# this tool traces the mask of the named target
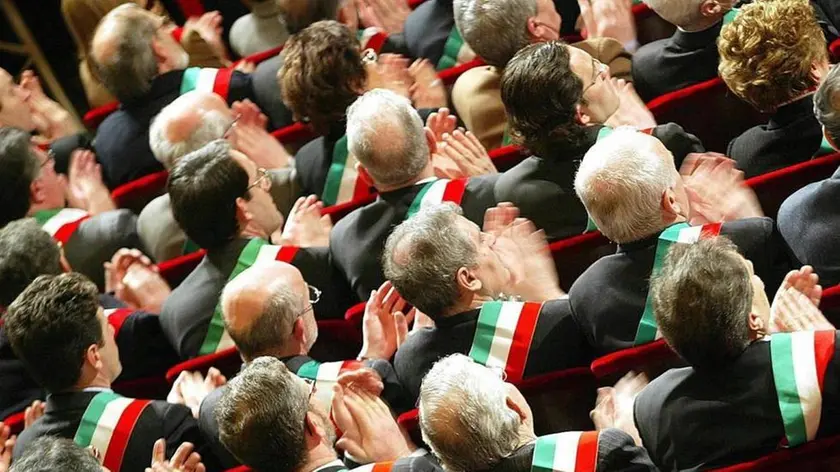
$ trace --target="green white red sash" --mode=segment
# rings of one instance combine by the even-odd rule
[[[719,235],[722,223],[717,223],[700,226],[690,226],[686,223],[679,223],[666,228],[661,234],[657,243],[650,280],[654,279],[660,274],[670,247],[675,243],[693,244],[701,239],[710,239]],[[651,342],[660,337],[653,310],[653,300],[649,291],[646,299],[644,311],[639,324],[634,342],[634,347]]]
[[[410,218],[420,211],[421,209],[430,205],[434,205],[446,202],[451,202],[460,205],[464,194],[467,182],[466,178],[454,179],[456,180],[440,179],[426,183],[414,199],[409,207],[406,217],[406,219]]]
[[[353,472],[391,472],[394,463],[392,460],[387,462],[381,462],[373,463],[361,466],[357,468],[353,469]]]
[[[523,379],[528,356],[542,304],[530,302],[501,302],[495,301],[486,303],[481,308],[469,356],[477,362],[488,367],[503,369],[509,381],[516,383]]]
[[[819,157],[827,155],[836,153],[838,152],[829,142],[827,138],[823,136],[821,141],[820,146],[817,152],[813,157]]]
[[[74,442],[82,448],[93,447],[103,455],[103,466],[113,471],[119,471],[133,430],[144,409],[149,405],[150,400],[138,400],[122,397],[112,392],[100,392],[92,399],[84,413],[74,438]]]
[[[375,27],[369,27],[365,29],[357,32],[357,37],[359,41],[361,50],[372,49],[378,54],[380,52],[388,37],[388,34],[381,30]]]
[[[326,206],[334,205],[349,202],[370,194],[369,188],[359,176],[356,166],[357,160],[349,151],[347,145],[347,137],[343,136],[335,143],[332,154],[332,161],[328,171],[324,188],[321,199]]]
[[[834,354],[836,331],[806,331],[790,333],[778,333],[771,336],[770,345],[773,374],[787,441],[791,448],[815,439],[820,423],[822,408],[822,392],[826,369]]]
[[[181,95],[194,90],[217,94],[227,101],[229,96],[230,85],[231,77],[233,73],[232,69],[201,68],[197,67],[192,67],[184,70],[180,90]]]
[[[310,361],[304,364],[298,369],[297,374],[299,377],[309,379],[315,381],[314,390],[314,395],[324,405],[330,406],[333,393],[332,388],[341,374],[345,372],[357,370],[365,366],[363,362],[354,360],[350,361],[340,361],[336,362],[320,363],[316,361]]]
[[[289,247],[275,246],[260,238],[254,238],[249,241],[240,254],[236,264],[228,279],[230,281],[258,261],[275,260],[291,263],[297,252],[297,247]],[[199,355],[211,354],[235,346],[235,344],[225,329],[224,324],[221,303],[220,299],[216,306],[206,334],[199,351]]]
[[[722,22],[723,25],[725,26],[732,22],[741,10],[737,8],[733,8],[727,12],[724,16]]]
[[[65,245],[78,228],[81,223],[91,216],[83,210],[74,208],[64,208],[62,209],[46,210],[38,211],[33,215],[37,223],[58,242]]]
[[[115,337],[118,336],[122,326],[127,318],[135,311],[129,308],[118,308],[116,309],[105,309],[104,314],[107,319],[109,324],[114,328],[115,334],[114,332]]]
[[[599,434],[596,430],[588,432],[566,432],[539,437],[536,441],[532,458],[531,472],[595,472],[597,467],[598,446]]]
[[[468,45],[464,41],[456,27],[453,26],[446,40],[443,53],[436,67],[438,71],[450,68],[470,61],[475,59],[476,55]]]

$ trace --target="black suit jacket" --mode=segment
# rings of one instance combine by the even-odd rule
[[[736,161],[738,168],[742,170],[747,178],[809,160],[816,154],[822,141],[822,129],[813,112],[813,96],[808,96],[790,104],[780,107],[772,116],[767,124],[754,127],[748,130],[729,143],[727,155]]]
[[[719,58],[716,42],[722,27],[722,22],[703,31],[695,32],[687,32],[677,29],[671,37],[649,43],[639,48],[633,56],[632,68],[633,84],[640,97],[646,102],[666,93],[678,90],[717,77]]]
[[[836,0],[811,0],[811,4],[814,8],[817,20],[821,27],[825,35],[828,44],[840,38],[840,32],[838,32],[838,26],[840,26],[840,3]]]
[[[452,29],[455,25],[452,0],[430,0],[422,3],[410,13],[405,22],[403,33],[389,36],[389,42],[394,42],[397,46],[393,46],[396,50],[405,49],[411,58],[424,58],[429,59],[433,66],[437,65],[443,54],[445,44]]]
[[[587,139],[582,147],[558,147],[552,155],[545,158],[534,156],[528,158],[502,175],[496,187],[496,201],[510,201],[519,208],[522,216],[531,220],[539,228],[544,229],[549,240],[557,240],[584,233],[587,225],[588,217],[582,202],[578,199],[574,189],[574,179],[580,162],[585,154],[596,142],[598,133],[603,126],[592,126],[587,129]],[[675,163],[678,169],[688,153],[705,151],[697,137],[685,132],[679,125],[669,123],[655,127],[651,135],[658,138],[674,154]]]
[[[599,472],[633,472],[656,471],[645,449],[637,446],[628,434],[618,429],[610,428],[599,431],[597,461],[595,469]],[[531,442],[515,451],[508,457],[499,462],[495,467],[491,468],[488,472],[531,472],[535,442]]]
[[[813,266],[815,271],[820,277],[820,283],[826,287],[840,283],[840,254],[837,250],[840,245],[840,235],[837,231],[840,226],[840,209],[837,204],[840,199],[840,169],[828,179],[810,184],[790,196],[780,207],[778,218],[779,231],[799,264],[807,264]]]
[[[143,471],[151,463],[153,444],[158,438],[165,438],[167,445],[166,457],[170,457],[183,442],[193,442],[208,471],[222,470],[202,439],[196,422],[188,408],[182,405],[171,404],[163,401],[154,401],[144,409],[131,434],[122,463],[121,472]],[[37,438],[45,436],[57,436],[73,440],[86,408],[97,392],[81,392],[52,394],[47,397],[45,415],[19,435],[14,451],[15,460],[26,452],[28,445]]]
[[[620,245],[616,254],[601,258],[591,266],[575,281],[569,292],[570,307],[574,318],[599,356],[633,346],[634,341],[649,289],[649,281],[659,234],[638,241]],[[772,221],[768,218],[752,218],[726,223],[722,226],[720,234],[730,238],[739,248],[743,256],[753,262],[756,274],[764,281],[768,295],[771,300],[789,266]]]
[[[64,254],[73,271],[81,273],[91,279],[100,290],[104,290],[104,274],[103,263],[110,261],[115,252],[122,248],[137,248],[144,251],[137,232],[137,217],[128,209],[119,209],[98,214],[82,222],[64,246]]]
[[[738,358],[727,365],[701,371],[692,368],[672,369],[649,384],[636,399],[634,409],[635,422],[644,445],[654,463],[662,470],[689,471],[710,469],[755,459],[778,449],[785,435],[771,363],[769,342],[759,341],[750,345]],[[840,430],[840,413],[838,409],[838,396],[840,376],[837,348],[840,340],[836,340],[834,353],[825,373],[821,419],[816,438],[836,435]]]
[[[422,379],[435,363],[440,359],[451,354],[459,353],[468,355],[475,335],[480,309],[475,309],[462,313],[445,317],[435,317],[436,327],[423,329],[412,334],[398,350],[394,360],[394,367],[400,382],[407,390],[412,400],[418,399]],[[591,350],[587,344],[583,333],[575,320],[569,314],[568,299],[545,302],[540,313],[525,366],[524,377],[528,377],[573,367],[588,366],[592,358]]]

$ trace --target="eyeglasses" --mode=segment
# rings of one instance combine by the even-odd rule
[[[225,129],[222,135],[222,139],[224,139],[228,138],[229,134],[233,128],[234,128],[241,117],[241,115],[237,115]]]
[[[246,192],[251,190],[253,188],[259,186],[263,190],[267,192],[271,189],[271,182],[270,175],[266,169],[262,168],[257,169],[258,176],[256,180],[246,188]]]
[[[599,77],[605,76],[609,72],[609,67],[605,64],[601,62],[594,58],[592,58],[593,77],[591,82],[588,86],[583,89],[582,94],[584,94],[592,87],[597,83]]]
[[[361,61],[363,65],[374,63],[378,62],[378,56],[374,49],[368,48],[361,52]]]
[[[321,290],[313,286],[307,284],[309,292],[309,306],[295,315],[295,319],[301,316],[307,312],[313,309],[313,305],[317,304],[320,300],[322,292]]]
[[[316,382],[315,380],[303,377],[299,377],[309,386],[309,391],[307,399],[307,403],[309,403],[316,389]]]

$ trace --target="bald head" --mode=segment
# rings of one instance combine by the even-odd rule
[[[211,141],[221,138],[233,121],[233,116],[225,101],[214,93],[191,91],[179,97],[164,108],[153,120],[150,126],[149,143],[155,157],[166,169],[170,169],[183,156],[199,149]]]
[[[246,361],[263,355],[284,356],[301,354],[307,352],[317,337],[317,329],[308,298],[309,289],[299,270],[292,265],[281,262],[258,263],[242,272],[225,286],[221,299],[225,327]]]

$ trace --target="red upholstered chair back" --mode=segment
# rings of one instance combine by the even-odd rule
[[[721,78],[714,79],[663,95],[651,101],[647,105],[659,123],[673,122],[682,126],[688,132],[699,137],[707,150],[725,153],[728,143],[747,129],[766,122],[766,117],[741,100],[729,91]]]
[[[577,278],[593,263],[602,256],[616,252],[616,245],[607,240],[600,232],[596,231],[553,242],[550,247],[559,275],[561,287],[568,290]]]
[[[2,420],[3,424],[9,427],[12,435],[18,434],[23,430],[24,426],[24,412],[19,412],[8,417]]]
[[[235,346],[215,353],[196,357],[178,364],[169,369],[166,373],[166,379],[169,383],[173,383],[182,372],[189,372],[198,371],[204,374],[212,367],[216,367],[218,369],[229,378],[237,373],[242,363],[239,353]]]
[[[489,151],[488,154],[499,172],[503,172],[515,166],[531,155],[531,153],[526,149],[517,145],[507,145]]]
[[[619,378],[631,370],[639,372],[657,369],[661,366],[675,362],[677,357],[662,338],[651,343],[618,351],[596,359],[591,363],[590,368],[595,377],[599,379],[608,378]]]
[[[788,197],[799,189],[811,183],[826,179],[832,175],[840,165],[840,153],[834,153],[751,178],[745,181],[756,193],[766,215],[775,218],[781,205]]]
[[[755,460],[713,470],[717,472],[777,472],[800,471],[838,471],[838,461],[840,454],[840,436],[833,436],[807,443],[799,447],[779,450]]]
[[[169,284],[173,288],[180,284],[199,263],[206,253],[203,249],[199,251],[159,263],[158,267],[161,275]]]
[[[835,286],[824,288],[820,305],[820,308],[828,319],[836,326],[840,323],[840,285],[835,285]]]
[[[150,174],[120,186],[112,191],[111,196],[118,208],[126,208],[138,213],[153,199],[165,193],[168,176],[168,171],[162,171],[152,174]]]
[[[836,63],[836,62],[840,61],[840,39],[839,39],[832,42],[829,46],[829,50],[832,62]]]

